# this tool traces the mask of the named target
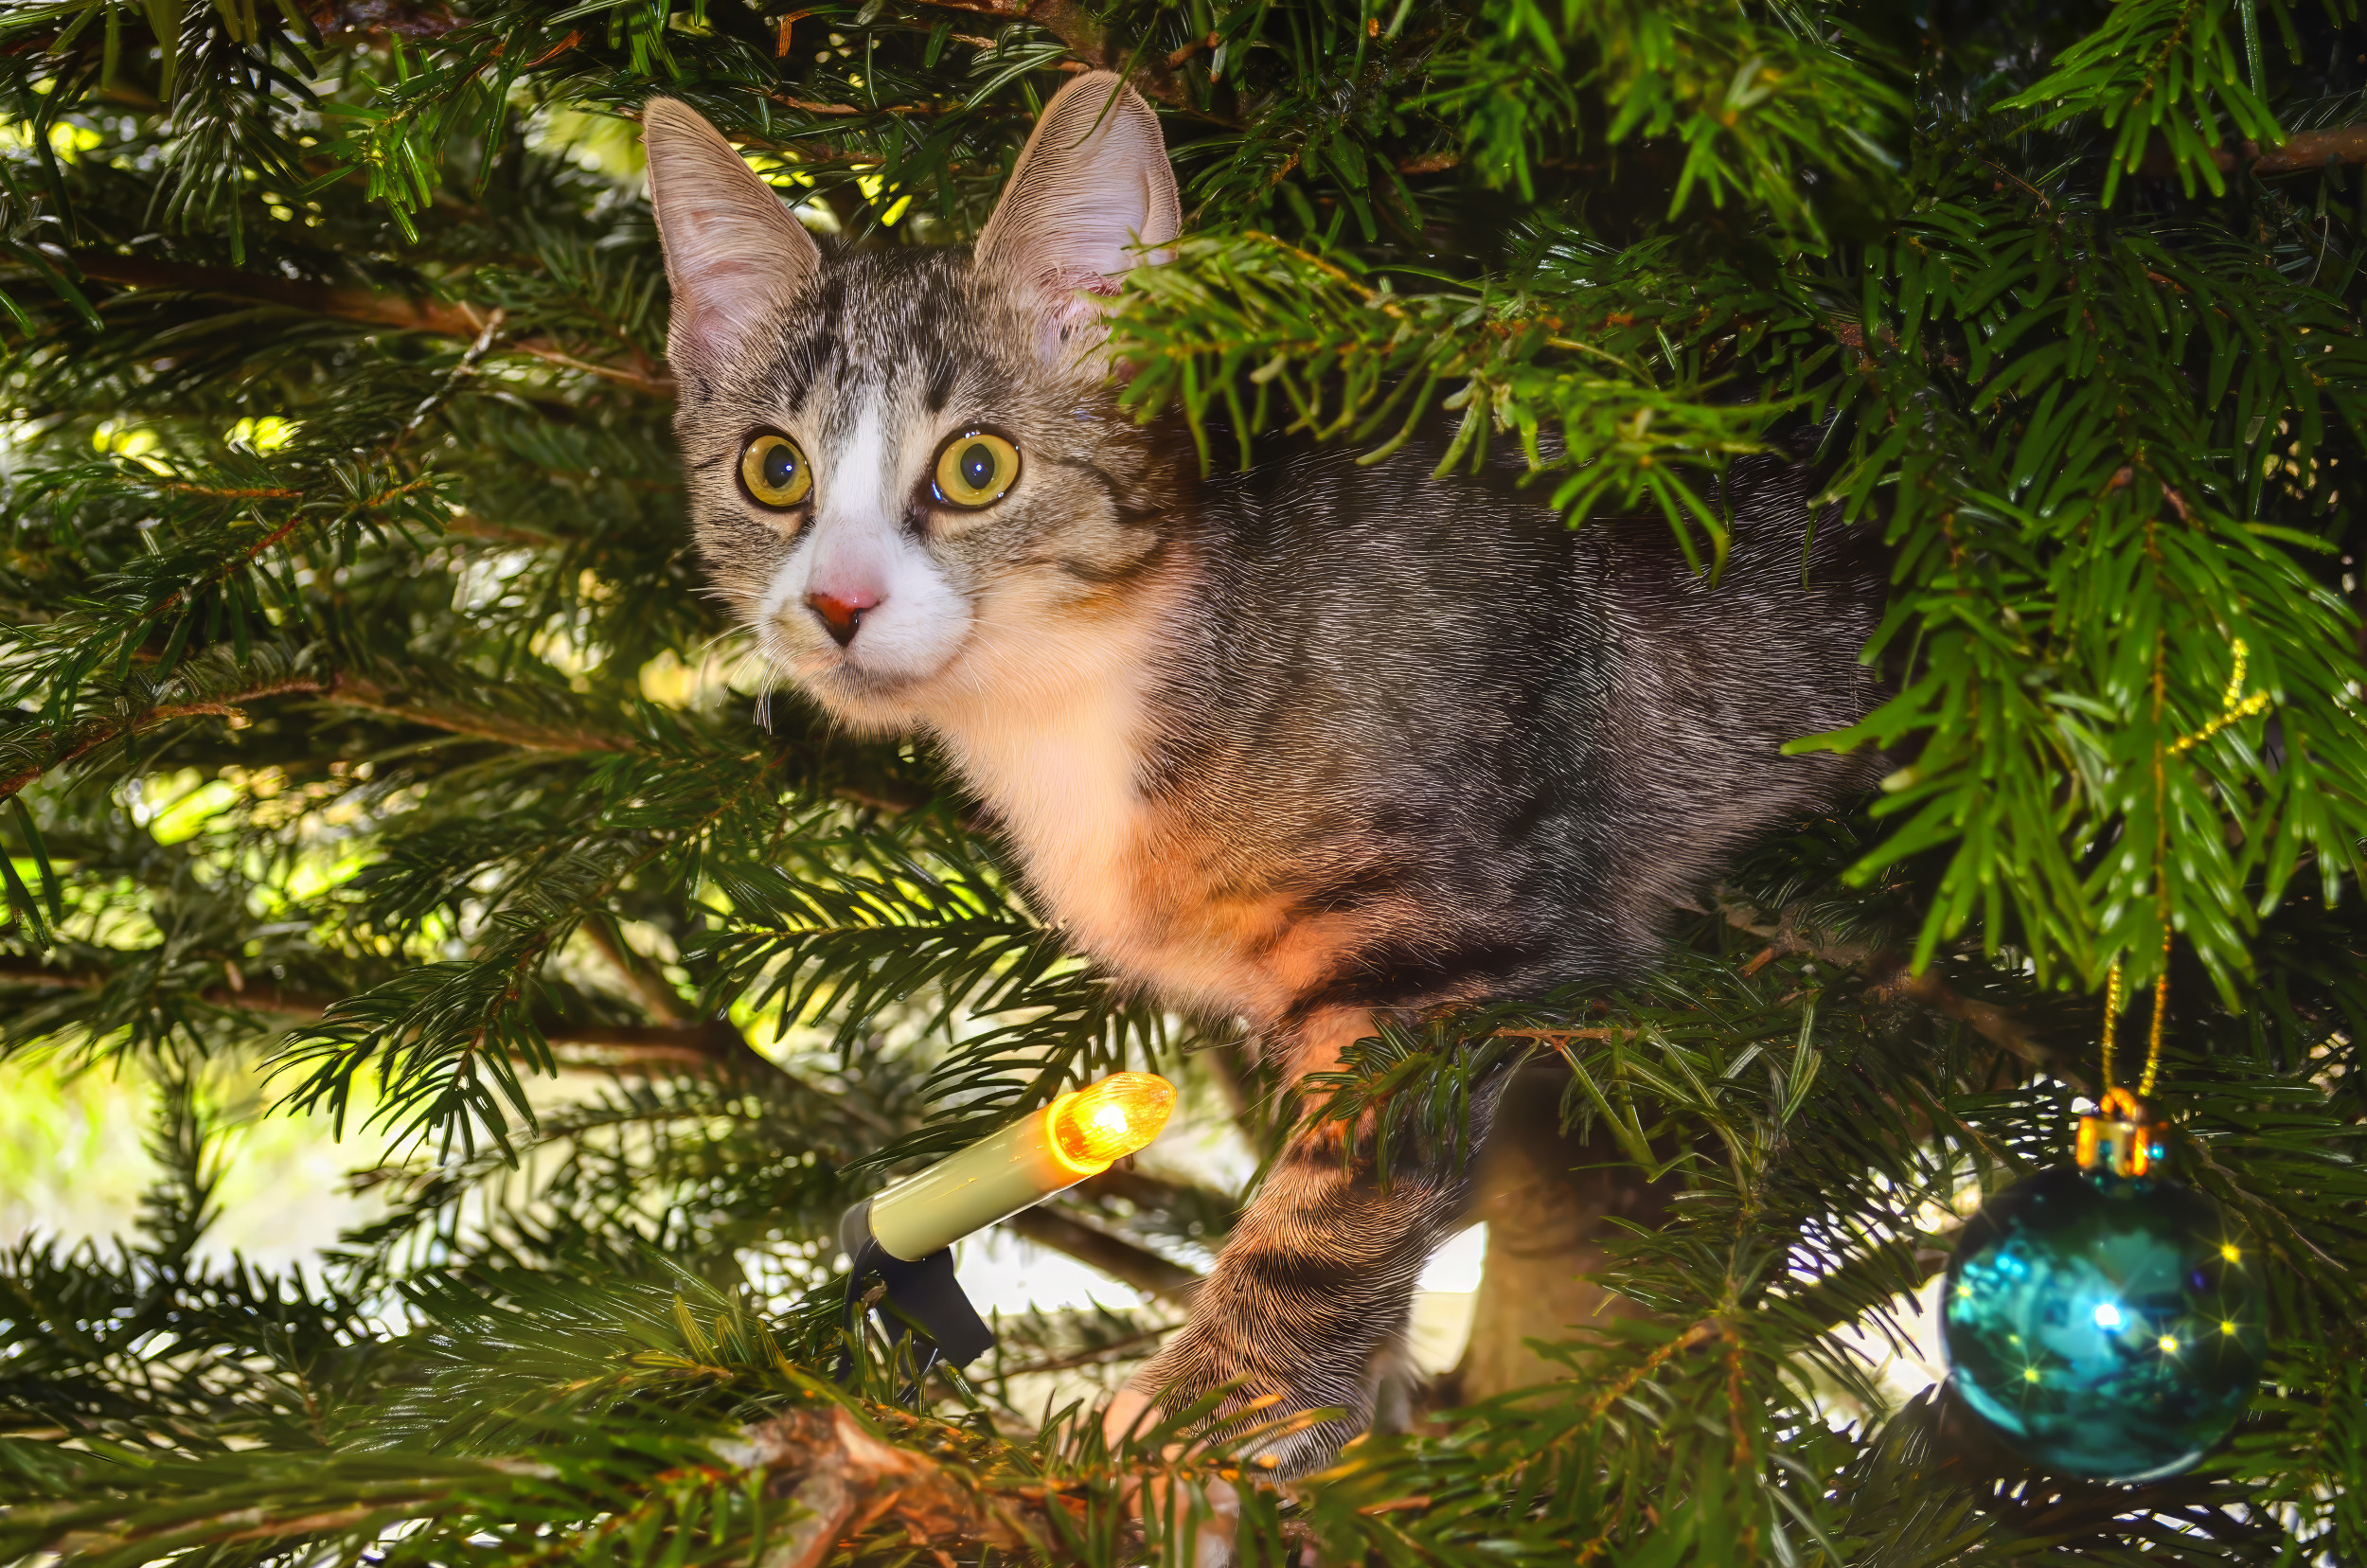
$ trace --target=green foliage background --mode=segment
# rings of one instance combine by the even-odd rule
[[[2367,1559],[2367,1372],[2351,1347],[2367,1264],[2357,883],[2367,799],[2351,504],[2361,468],[2364,34],[2345,0],[1957,4],[884,0],[523,3],[18,0],[0,13],[0,289],[10,415],[0,595],[0,1046],[138,1063],[162,1086],[153,1145],[168,1175],[114,1247],[27,1240],[0,1260],[0,1559],[536,1563],[1174,1558],[1233,1452],[1107,1453],[1066,1415],[1014,1404],[1016,1369],[1139,1354],[1159,1314],[1006,1324],[1005,1359],[902,1414],[868,1345],[839,1390],[835,1216],[883,1176],[1112,1067],[1152,1065],[1221,1089],[1269,1147],[1289,1122],[1214,1022],[1120,1004],[1025,906],[928,756],[837,736],[784,693],[762,729],[685,543],[667,423],[663,269],[633,170],[632,113],[652,90],[684,96],[729,131],[813,223],[858,244],[946,243],[974,233],[1041,101],[1078,62],[1125,68],[1161,108],[1195,223],[1180,264],[1140,276],[1119,319],[1141,413],[1187,419],[1211,463],[1246,461],[1260,433],[1299,426],[1384,460],[1417,420],[1460,419],[1450,464],[1513,442],[1575,526],[1657,513],[1714,570],[1726,462],[1806,428],[1830,498],[1894,549],[1891,609],[1874,647],[1897,693],[1856,730],[1798,744],[1889,747],[1899,764],[1865,809],[1772,846],[1735,874],[1664,980],[1633,996],[1564,998],[1376,1042],[1338,1090],[1410,1132],[1444,1131],[1487,1029],[1546,1031],[1593,1149],[1681,1184],[1670,1225],[1623,1242],[1612,1280],[1650,1314],[1576,1335],[1564,1381],[1361,1443],[1307,1483],[1244,1490],[1245,1553],[1461,1563],[2341,1562]],[[2182,1174],[2244,1220],[2271,1259],[2270,1381],[2235,1440],[2193,1474],[2142,1488],[2082,1488],[2020,1472],[1933,1398],[1887,1411],[1830,1328],[1885,1324],[1943,1256],[1964,1199],[2060,1157],[2074,1096],[2099,1091],[2094,997],[2111,966],[2171,995],[2163,1092]],[[200,1261],[213,1189],[205,1072],[262,1061],[286,1102],[398,1135],[390,1216],[301,1277]],[[1150,1284],[1184,1279],[1241,1195],[1137,1175],[1082,1187],[1034,1232]],[[929,1483],[833,1482],[815,1454],[869,1431]],[[1828,1422],[1833,1388],[1871,1413]]]

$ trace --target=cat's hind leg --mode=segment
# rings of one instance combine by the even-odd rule
[[[1190,1319],[1114,1399],[1104,1421],[1112,1439],[1141,1433],[1210,1395],[1221,1393],[1216,1440],[1310,1412],[1334,1408],[1340,1413],[1255,1445],[1282,1478],[1317,1469],[1372,1419],[1379,1358],[1403,1338],[1415,1282],[1430,1255],[1461,1222],[1468,1206],[1471,1165],[1508,1074],[1497,1074],[1473,1088],[1471,1127],[1447,1149],[1397,1147],[1382,1181],[1372,1129],[1361,1127],[1351,1148],[1344,1125],[1331,1122],[1297,1137],[1275,1163],[1193,1301]],[[1293,1056],[1300,1074],[1335,1062],[1340,1049],[1372,1031],[1369,1015],[1342,1010],[1310,1021]]]

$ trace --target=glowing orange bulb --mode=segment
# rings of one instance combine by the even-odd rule
[[[1048,1110],[1046,1125],[1053,1149],[1063,1163],[1089,1175],[1148,1145],[1161,1131],[1172,1114],[1176,1097],[1173,1086],[1157,1075],[1127,1072],[1113,1075],[1057,1100]]]

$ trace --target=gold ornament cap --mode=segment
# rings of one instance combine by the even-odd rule
[[[2077,1132],[2076,1161],[2082,1170],[2108,1170],[2118,1177],[2145,1176],[2162,1160],[2163,1150],[2147,1107],[2136,1096],[2122,1088],[2108,1089],[2095,1114],[2082,1116]]]

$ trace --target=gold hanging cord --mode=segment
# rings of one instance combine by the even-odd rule
[[[2104,1166],[2122,1177],[2143,1175],[2162,1157],[2144,1101],[2153,1094],[2160,1070],[2168,989],[2168,968],[2174,938],[2166,885],[2162,890],[2162,963],[2153,987],[2154,1002],[2145,1067],[2134,1094],[2116,1085],[2114,1064],[2117,1022],[2125,1005],[2125,975],[2118,957],[2109,966],[2101,1037],[2103,1093],[2095,1114],[2081,1118],[2076,1155],[2083,1169]],[[2267,710],[2271,699],[2266,691],[2243,694],[2249,650],[2244,640],[2233,641],[2233,670],[2222,699],[2222,712],[2201,729],[2170,744],[2169,756],[2180,756],[2234,724]]]

